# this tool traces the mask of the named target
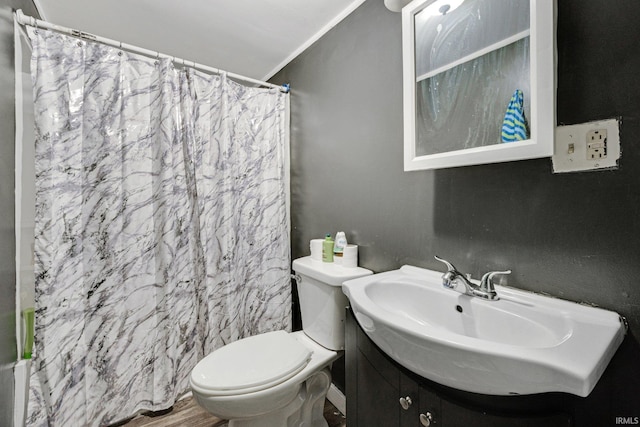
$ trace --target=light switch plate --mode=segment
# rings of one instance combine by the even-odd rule
[[[618,169],[621,152],[619,134],[619,119],[610,119],[602,121],[597,121],[574,125],[556,127],[554,155],[552,156],[553,172],[557,173],[609,169]]]

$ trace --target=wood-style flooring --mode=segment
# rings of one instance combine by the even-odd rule
[[[167,410],[159,412],[149,412],[139,415],[127,422],[116,424],[120,427],[227,427],[227,421],[218,418],[210,414],[203,409],[191,398],[187,398],[178,402],[171,408]],[[346,418],[327,400],[325,403],[324,415],[329,427],[346,427]]]

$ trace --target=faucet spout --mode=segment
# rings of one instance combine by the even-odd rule
[[[447,267],[448,271],[443,274],[442,278],[443,282],[443,286],[450,289],[454,289],[458,283],[462,283],[465,288],[465,294],[469,295],[473,295],[474,291],[479,288],[479,287],[468,280],[465,275],[458,271],[454,265],[448,261],[439,257],[436,255],[434,258],[439,261],[444,263]]]

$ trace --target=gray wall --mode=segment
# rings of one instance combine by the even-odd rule
[[[22,8],[27,15],[36,16],[35,5],[29,0],[17,1],[0,0],[0,426],[9,426],[13,424],[13,365],[16,360],[15,311],[15,220],[14,216],[15,208],[14,190],[15,162],[14,140],[15,136],[14,53],[12,8]]]
[[[637,43],[640,38],[640,3],[632,0],[558,0],[558,123],[571,124],[622,116],[623,122],[620,135],[623,153],[620,170],[554,175],[549,158],[433,171],[403,172],[402,156],[401,17],[384,9],[383,0],[369,0],[271,79],[276,83],[291,82],[292,128],[292,257],[308,255],[308,240],[344,229],[349,239],[360,246],[360,265],[378,272],[410,264],[441,270],[443,266],[432,258],[435,253],[453,262],[461,270],[477,278],[490,269],[513,269],[507,285],[594,304],[619,312],[630,320],[630,332],[591,398],[581,400],[594,425],[613,425],[615,416],[640,416],[640,350],[637,337],[640,332],[640,67]]]

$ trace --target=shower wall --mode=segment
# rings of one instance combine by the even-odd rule
[[[22,142],[16,149],[16,179],[21,182],[16,183],[16,215],[20,215],[16,220],[16,241],[17,245],[16,250],[17,261],[16,266],[17,291],[18,293],[16,301],[20,311],[34,306],[35,282],[34,270],[35,214],[35,139],[34,125],[35,121],[33,106],[33,90],[30,72],[30,57],[31,51],[27,41],[26,35],[20,38],[22,49],[22,68],[21,79],[22,105],[21,116],[17,123],[17,133]],[[22,340],[18,341],[19,352],[22,350]],[[22,323],[18,328],[18,336],[21,336]],[[16,90],[21,90],[18,86]]]
[[[13,425],[13,367],[17,358],[16,349],[15,316],[16,307],[15,218],[15,131],[14,46],[12,9],[22,8],[27,15],[38,16],[35,6],[31,0],[0,0],[0,296],[0,367],[0,425],[5,426]]]

